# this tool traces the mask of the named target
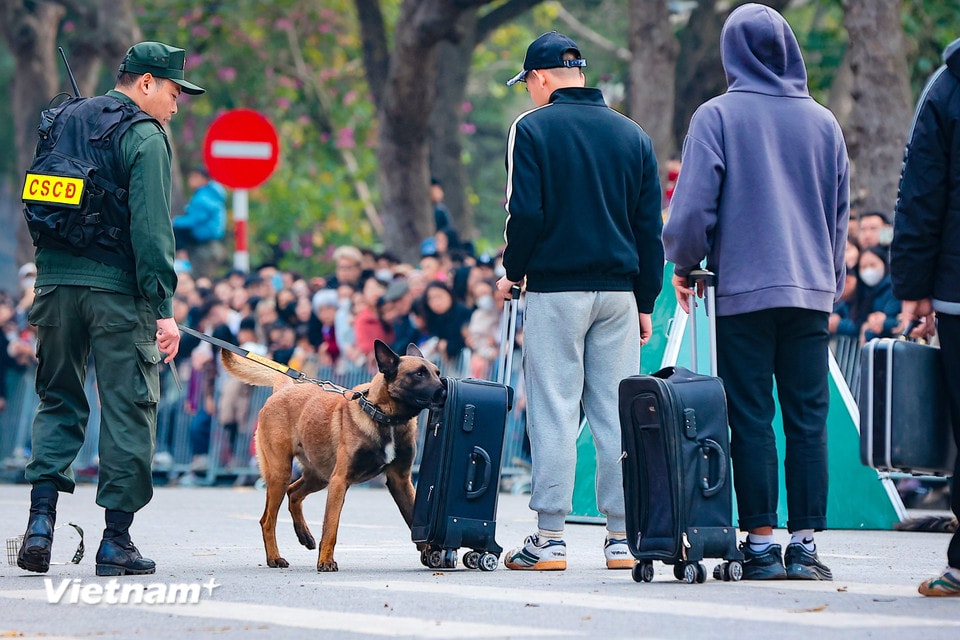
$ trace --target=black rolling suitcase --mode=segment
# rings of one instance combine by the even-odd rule
[[[654,576],[654,559],[673,565],[673,576],[688,583],[705,581],[707,574],[703,558],[721,558],[725,561],[716,567],[714,575],[717,579],[738,581],[742,576],[743,555],[738,548],[736,530],[732,525],[732,484],[726,399],[722,383],[716,376],[716,343],[713,274],[697,270],[691,274],[691,285],[700,280],[707,285],[706,303],[709,320],[712,376],[700,375],[680,367],[667,367],[651,375],[633,376],[622,381],[619,388],[619,407],[624,455],[623,468],[628,546],[636,559],[632,574],[635,581],[651,582]],[[694,300],[691,298],[691,362],[697,363]]]
[[[948,476],[952,474],[956,452],[947,397],[937,348],[903,339],[872,339],[861,351],[860,429],[861,461],[866,465],[881,471],[899,471],[905,473]]]
[[[462,558],[466,568],[488,571],[496,569],[502,549],[495,541],[495,521],[506,419],[512,406],[513,390],[508,386],[512,357],[519,290],[512,300],[506,302],[502,332],[500,366],[497,382],[473,379],[443,378],[447,388],[447,397],[443,407],[430,412],[423,447],[411,527],[412,541],[429,545],[421,553],[421,563],[430,568],[455,568],[457,563],[457,550],[463,546],[470,549]]]

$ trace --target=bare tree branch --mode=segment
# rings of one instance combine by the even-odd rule
[[[555,2],[553,4],[559,18],[576,32],[578,36],[605,51],[614,53],[618,59],[629,62],[632,56],[630,51],[626,48],[617,46],[617,45],[604,36],[593,30],[566,10],[561,4]]]
[[[487,38],[492,32],[504,24],[516,18],[525,13],[535,6],[543,2],[545,0],[511,0],[493,9],[478,19],[476,30],[476,42],[481,42]]]

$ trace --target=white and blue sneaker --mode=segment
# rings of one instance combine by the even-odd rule
[[[612,538],[606,540],[604,547],[604,554],[606,561],[606,565],[608,569],[632,569],[634,565],[634,559],[629,549],[626,539]]]
[[[504,563],[507,568],[515,570],[554,571],[566,570],[566,546],[563,540],[540,540],[539,534],[533,534],[526,538],[523,546],[508,552]]]

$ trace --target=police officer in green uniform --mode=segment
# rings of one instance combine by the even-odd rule
[[[91,218],[107,230],[98,241],[81,250],[64,240],[35,234],[37,269],[35,300],[28,320],[38,328],[38,364],[36,387],[40,402],[33,425],[32,456],[26,468],[26,478],[32,485],[30,516],[17,563],[22,569],[43,573],[49,568],[58,492],[73,492],[76,485],[70,468],[83,443],[89,411],[83,388],[88,358],[93,353],[101,411],[97,504],[105,509],[106,526],[96,559],[96,575],[154,574],[155,562],[141,556],[128,534],[135,513],[153,497],[151,463],[154,448],[161,362],[169,363],[178,352],[180,336],[171,305],[175,290],[174,239],[170,217],[172,151],[164,127],[176,113],[180,93],[199,94],[205,90],[184,80],[185,51],[157,42],[142,42],[130,48],[119,66],[115,88],[104,96],[77,100],[61,111],[52,127],[63,127],[56,143],[69,148],[98,168],[99,185],[108,184],[100,212]]]

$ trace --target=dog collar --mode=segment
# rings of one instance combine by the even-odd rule
[[[367,399],[366,392],[358,393],[356,398],[362,410],[374,420],[375,422],[389,426],[403,424],[411,418],[405,418],[397,415],[391,416],[387,414]]]

